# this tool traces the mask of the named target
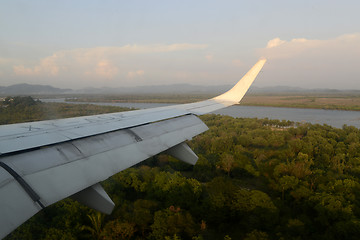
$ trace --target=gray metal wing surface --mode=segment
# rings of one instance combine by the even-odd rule
[[[54,203],[67,197],[71,197],[89,206],[105,213],[111,213],[114,204],[99,183],[107,178],[152,156],[165,151],[169,154],[191,164],[196,164],[197,157],[184,142],[209,129],[197,116],[203,114],[238,103],[242,98],[262,68],[266,60],[262,59],[230,90],[217,97],[201,102],[127,112],[45,121],[6,125],[0,126],[0,238],[4,237],[40,210]]]

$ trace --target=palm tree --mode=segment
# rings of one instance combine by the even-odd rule
[[[102,228],[104,217],[104,215],[103,214],[99,212],[94,212],[96,213],[89,214],[87,215],[90,220],[91,224],[91,226],[85,226],[87,225],[82,226],[81,230],[86,230],[90,232],[94,239],[98,240],[101,239],[102,232]]]

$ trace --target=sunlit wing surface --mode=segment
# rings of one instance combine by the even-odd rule
[[[241,80],[229,91],[212,99],[195,103],[118,113],[45,121],[0,126],[0,238],[2,238],[43,208],[67,197],[71,197],[93,208],[106,213],[111,213],[114,204],[99,183],[111,176],[144,160],[161,152],[165,152],[179,159],[192,164],[196,163],[197,157],[184,142],[207,130],[207,126],[196,116],[239,103],[265,63],[264,59],[257,62]]]

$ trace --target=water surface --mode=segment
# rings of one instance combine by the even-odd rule
[[[344,124],[360,128],[360,111],[325,110],[321,109],[312,109],[290,108],[269,107],[247,106],[236,105],[213,112],[216,114],[227,115],[234,117],[251,118],[264,118],[284,120],[288,120],[296,122],[309,122],[313,124],[326,124],[334,127],[341,128]],[[115,106],[131,108],[142,109],[165,106],[173,105],[175,104],[153,103],[118,103],[86,102],[67,102],[65,103],[88,104],[92,104],[110,106]],[[44,102],[65,102],[65,99],[43,99]]]

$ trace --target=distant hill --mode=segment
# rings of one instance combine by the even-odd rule
[[[151,86],[124,87],[122,88],[86,88],[77,90],[56,88],[49,85],[16,84],[11,86],[3,87],[0,86],[0,96],[31,95],[45,95],[68,94],[123,94],[127,93],[136,94],[160,94],[165,93],[170,94],[199,93],[220,93],[225,91],[231,88],[231,85],[213,86],[201,86],[186,84],[161,85]]]
[[[165,85],[143,86],[130,87],[116,88],[87,88],[79,90],[75,90],[74,92],[79,93],[89,94],[93,93],[98,94],[121,94],[130,93],[139,94],[143,93],[150,94],[160,94],[164,93],[171,94],[196,93],[220,93],[226,91],[232,87],[230,85],[210,86],[205,86],[186,84],[173,84],[171,85]]]
[[[0,95],[5,96],[26,95],[30,95],[49,94],[61,94],[72,91],[71,89],[62,89],[53,87],[49,85],[35,85],[27,84],[23,83],[25,84],[18,84],[5,87],[0,87]]]
[[[253,86],[249,89],[249,93],[258,94],[310,94],[360,94],[360,90],[342,90],[336,89],[320,88],[310,89],[297,87],[281,86],[263,87],[259,87]]]
[[[16,84],[11,86],[3,87],[0,86],[0,96],[32,95],[46,95],[69,94],[166,94],[199,94],[203,93],[208,94],[219,94],[228,90],[233,86],[229,85],[205,86],[198,85],[184,84],[161,85],[115,88],[86,88],[78,90],[56,88],[49,85]],[[308,89],[295,87],[283,86],[261,87],[252,86],[249,90],[249,93],[256,94],[293,94],[300,93],[298,94],[315,93],[327,93],[331,94],[344,93],[360,94],[360,90],[348,90],[326,89]]]

